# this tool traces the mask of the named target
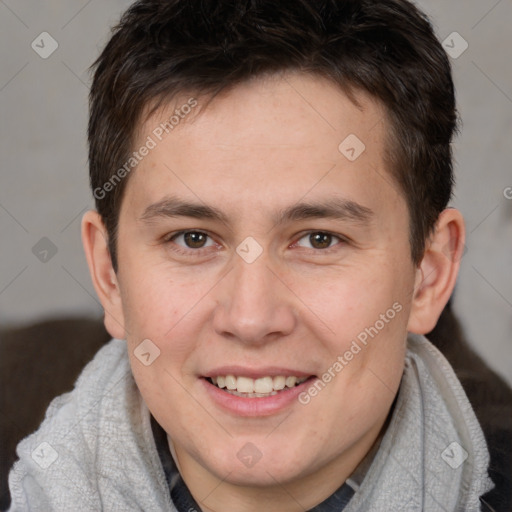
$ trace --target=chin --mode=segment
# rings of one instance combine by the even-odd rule
[[[206,460],[205,467],[218,478],[234,485],[243,486],[268,487],[286,483],[305,476],[302,466],[298,466],[293,454],[285,453],[280,453],[273,449],[273,454],[268,455],[262,450],[258,450],[252,443],[242,444],[242,448],[233,454],[232,452],[220,454],[213,460]],[[294,453],[300,451],[295,449]]]
[[[229,468],[232,472],[225,478],[226,473],[218,475],[219,478],[233,485],[244,487],[270,487],[285,484],[298,478],[297,470],[278,470],[272,465],[262,465],[258,467],[248,468],[242,468],[239,466]]]

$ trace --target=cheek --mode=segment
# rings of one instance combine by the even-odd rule
[[[403,370],[406,344],[408,306],[405,302],[404,288],[398,279],[379,279],[375,276],[358,276],[354,275],[353,279],[346,279],[331,287],[329,299],[323,301],[323,310],[317,313],[333,331],[322,338],[326,352],[324,362],[323,374],[318,376],[325,384],[324,398],[318,401],[318,407],[323,403],[338,404],[338,408],[333,411],[333,416],[342,415],[347,421],[346,428],[355,435],[361,428],[374,422],[384,414],[398,388]],[[319,308],[322,302],[318,299],[317,304]]]
[[[397,306],[393,310],[393,306],[397,301],[402,307],[407,288],[402,279],[391,270],[384,266],[377,263],[364,268],[357,268],[339,269],[334,272],[319,274],[311,278],[305,278],[295,283],[297,293],[302,301],[311,312],[316,314],[316,323],[322,323],[337,339],[344,338],[352,338],[365,329],[375,324],[380,319],[380,315],[389,311],[388,317],[395,319]],[[373,271],[371,267],[383,269],[378,271]]]
[[[121,293],[123,308],[127,326],[128,336],[145,337],[165,340],[187,315],[193,314],[194,307],[206,292],[206,284],[200,284],[192,280],[188,282],[177,282],[171,277],[173,273],[158,266],[151,268],[141,268],[135,265],[126,267],[123,275]]]
[[[316,280],[314,287],[308,279],[302,283],[301,298],[314,315],[306,314],[311,323],[308,327],[315,332],[324,349],[324,371],[336,375],[334,388],[350,390],[350,395],[357,396],[369,393],[369,403],[373,403],[382,385],[380,381],[387,382],[392,388],[398,385],[397,376],[401,375],[404,357],[407,321],[410,299],[409,282],[412,278],[390,265],[380,263],[371,265],[338,270],[337,275],[325,276],[325,280]],[[329,374],[325,374],[326,381],[331,378]]]

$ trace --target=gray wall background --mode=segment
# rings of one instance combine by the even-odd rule
[[[87,69],[108,39],[109,29],[131,2],[125,0],[0,0],[0,107],[1,111],[0,214],[0,324],[25,324],[42,318],[75,314],[101,316],[101,309],[91,284],[80,240],[80,220],[84,211],[94,205],[88,187],[86,145],[87,97],[90,78]],[[417,3],[431,16],[439,37],[457,58],[452,58],[463,128],[455,144],[457,184],[453,205],[462,210],[467,222],[468,238],[455,298],[455,308],[465,326],[468,337],[481,355],[512,383],[512,95],[512,63],[510,55],[512,44],[512,2],[508,0],[423,0]],[[45,31],[59,44],[57,50],[45,60],[30,46],[35,39],[35,49],[44,55],[52,49],[48,36],[37,37]],[[464,40],[450,35],[456,31]]]

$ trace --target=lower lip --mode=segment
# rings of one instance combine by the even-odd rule
[[[298,402],[298,395],[310,386],[311,382],[317,378],[311,377],[302,383],[292,388],[286,388],[274,395],[263,397],[246,398],[233,395],[225,391],[210,383],[207,379],[203,378],[201,380],[208,394],[212,399],[214,403],[224,410],[237,416],[249,417],[268,416],[281,412],[295,402]]]

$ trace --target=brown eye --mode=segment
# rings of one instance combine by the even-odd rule
[[[200,249],[206,249],[211,246],[214,246],[215,244],[214,240],[206,233],[198,231],[182,231],[170,237],[167,241],[172,243],[185,249],[192,249],[197,250],[198,253]]]
[[[313,233],[309,235],[309,240],[312,247],[316,249],[323,249],[328,248],[331,244],[333,236],[328,233],[319,232],[317,233]]]
[[[301,237],[296,243],[296,245],[309,249],[322,250],[329,249],[344,240],[339,236],[335,235],[328,232],[311,232]]]
[[[184,236],[184,240],[186,244],[189,248],[200,248],[204,247],[208,237],[206,234],[199,232],[188,232],[183,235]]]

